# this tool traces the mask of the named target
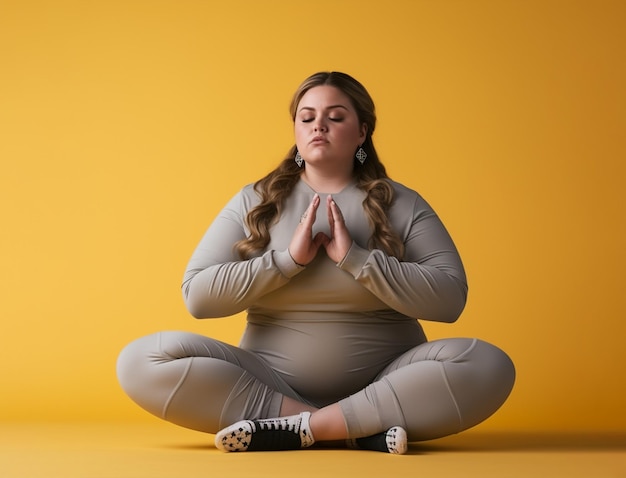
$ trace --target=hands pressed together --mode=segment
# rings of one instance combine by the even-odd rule
[[[303,266],[312,261],[316,255],[320,247],[324,247],[329,258],[336,263],[341,262],[346,255],[352,244],[352,239],[347,229],[340,209],[330,195],[327,197],[326,204],[330,229],[330,237],[321,231],[313,237],[312,230],[316,217],[317,210],[320,205],[321,199],[316,193],[295,230],[288,250],[291,256],[296,263]]]

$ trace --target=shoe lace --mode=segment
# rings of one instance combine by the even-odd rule
[[[291,420],[284,418],[278,418],[274,419],[265,419],[257,422],[256,424],[259,429],[264,430],[289,431],[294,433],[298,431],[299,420]]]

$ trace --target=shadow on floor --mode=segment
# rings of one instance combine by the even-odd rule
[[[626,432],[523,432],[497,433],[466,433],[427,442],[414,443],[410,445],[410,451],[431,453],[436,452],[487,452],[544,451],[548,452],[559,451],[626,451]]]
[[[546,432],[476,433],[467,432],[453,436],[426,442],[411,443],[408,454],[441,453],[453,452],[460,453],[466,452],[470,453],[483,452],[493,453],[502,452],[552,452],[589,451],[626,452],[626,432],[616,432],[612,433],[600,432],[591,432],[587,433],[579,432],[562,433]],[[204,443],[167,445],[166,448],[173,448],[191,450],[216,450],[211,439]],[[326,447],[322,445],[320,449],[332,449],[337,447]]]

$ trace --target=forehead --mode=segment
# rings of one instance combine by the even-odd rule
[[[331,107],[343,106],[345,109],[353,110],[349,97],[336,87],[328,85],[321,85],[312,88],[303,95],[298,105],[298,110],[305,109],[325,109]]]

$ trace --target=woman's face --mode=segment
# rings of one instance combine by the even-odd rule
[[[367,129],[366,124],[360,124],[357,114],[348,96],[336,87],[325,85],[312,88],[305,93],[297,106],[295,120],[295,137],[297,148],[308,166],[339,166],[352,167],[356,150],[365,140]]]

